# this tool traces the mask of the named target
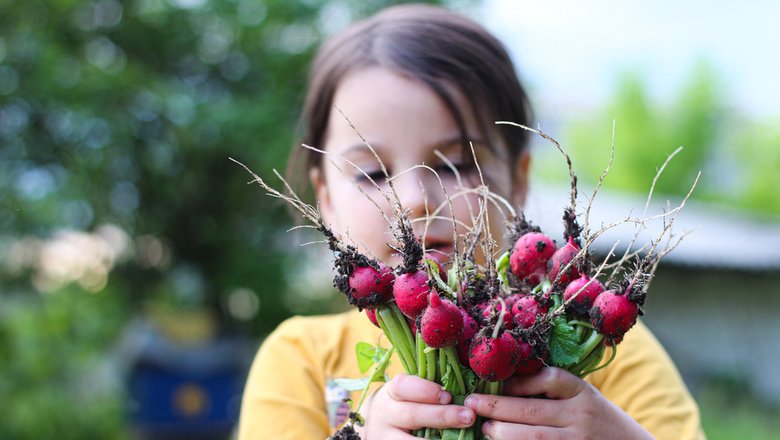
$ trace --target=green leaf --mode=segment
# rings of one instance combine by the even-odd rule
[[[554,319],[552,332],[550,340],[550,356],[548,361],[551,365],[563,368],[568,368],[578,363],[582,357],[586,354],[581,346],[574,326],[568,324],[564,317],[559,316]]]
[[[473,393],[476,389],[477,383],[478,385],[479,377],[469,368],[462,368],[461,370],[467,394]]]
[[[376,363],[383,357],[387,350],[377,346],[372,345],[366,342],[359,342],[356,346],[356,352],[359,368],[361,373],[365,373]]]
[[[452,367],[449,363],[445,363],[445,372],[441,379],[441,383],[444,390],[452,392],[452,390],[457,388],[457,379]]]
[[[345,390],[350,391],[359,391],[364,389],[370,382],[370,378],[353,379],[345,378],[339,378],[333,380],[337,386]]]
[[[474,435],[473,430],[468,428],[464,430],[454,428],[450,428],[442,431],[442,435],[441,440],[474,440]],[[461,433],[463,430],[463,435],[461,438]]]
[[[505,251],[496,261],[496,268],[499,278],[505,287],[510,285],[507,278],[507,271],[510,266],[510,255],[509,251]]]

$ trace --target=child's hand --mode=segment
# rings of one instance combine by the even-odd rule
[[[529,438],[548,439],[582,439],[586,438],[609,439],[652,439],[651,435],[626,413],[603,396],[591,385],[563,369],[548,367],[530,376],[510,378],[505,384],[502,396],[475,394],[468,397],[465,405],[475,410],[478,415],[490,419],[483,424],[482,431],[492,440]],[[545,395],[547,399],[523,397]]]
[[[413,439],[409,432],[421,428],[459,428],[471,426],[476,419],[473,411],[462,406],[450,405],[451,399],[450,393],[443,391],[441,385],[415,376],[401,374],[396,376],[374,394],[364,412],[366,425],[358,431],[364,439]]]

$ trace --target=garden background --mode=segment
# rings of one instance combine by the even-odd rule
[[[321,254],[298,246],[300,236],[286,232],[292,223],[285,206],[247,183],[250,176],[227,157],[236,158],[264,177],[283,167],[294,140],[308,63],[319,40],[350,22],[394,1],[348,0],[0,0],[0,438],[117,439],[192,432],[225,437],[235,421],[244,371],[262,338],[287,316],[342,310],[345,303],[330,289],[329,274],[311,262]],[[780,34],[770,19],[780,12],[771,2],[688,2],[684,7],[665,0],[634,10],[620,2],[598,1],[586,7],[567,1],[547,3],[485,0],[445,2],[483,22],[507,43],[534,100],[539,126],[569,149],[584,186],[593,185],[607,162],[615,123],[616,161],[603,191],[621,197],[644,197],[657,168],[678,145],[684,146],[657,184],[658,198],[678,199],[688,191],[698,170],[704,172],[692,198],[707,219],[728,215],[733,224],[767,232],[744,238],[777,242],[780,233],[780,89],[767,71],[779,72]],[[697,369],[695,349],[672,351],[701,405],[704,424],[711,439],[771,438],[780,428],[780,397],[761,392],[748,371],[737,368]],[[760,305],[771,315],[780,312],[780,257],[758,245],[760,268],[725,260],[701,265],[682,256],[660,270],[705,303],[712,285],[729,285],[729,297]],[[567,178],[559,156],[541,141],[534,144],[534,187],[554,189]],[[668,310],[662,300],[652,315],[706,313],[693,302],[690,310]],[[143,390],[150,382],[171,393],[166,401]],[[736,327],[728,333],[737,341],[743,336]],[[758,349],[777,343],[759,340]]]

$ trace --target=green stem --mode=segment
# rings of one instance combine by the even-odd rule
[[[441,382],[446,372],[446,368],[447,360],[446,355],[440,350],[438,354],[438,371],[437,382]]]
[[[575,326],[583,328],[594,329],[594,326],[590,323],[585,321],[577,320],[570,320],[572,321],[568,321],[568,325]]]
[[[422,378],[425,378],[427,370],[425,350],[426,345],[422,338],[419,332],[416,335],[417,362],[417,375]]]
[[[610,344],[609,346],[611,350],[611,354],[609,359],[604,363],[596,367],[587,370],[582,373],[580,377],[584,377],[594,372],[602,369],[606,367],[615,359],[617,350],[614,344]]]
[[[487,388],[486,393],[492,395],[499,395],[501,390],[501,382],[497,381],[492,381],[487,383]]]
[[[381,371],[385,371],[388,363],[395,349],[391,346],[379,361],[374,365],[370,378],[371,378],[364,388],[362,392],[355,410],[358,414],[362,406],[368,393],[369,388],[373,382],[374,382],[378,379],[374,376]]]
[[[423,260],[427,270],[428,274],[433,278],[439,292],[444,292],[448,294],[452,300],[457,300],[457,295],[454,289],[450,288],[450,286],[442,280],[441,276],[438,269],[438,265],[433,261],[429,259]]]
[[[401,328],[402,332],[409,347],[414,347],[415,341],[415,336],[411,332],[405,316],[400,310],[395,303],[391,303],[389,308],[396,321],[397,325]],[[416,354],[416,350],[410,350],[413,356]]]
[[[440,355],[438,349],[431,349],[426,353],[425,353],[427,369],[425,378],[430,381],[436,381],[437,377],[437,359]]]
[[[466,389],[465,382],[462,375],[461,366],[457,354],[456,350],[454,346],[451,346],[440,349],[440,355],[443,354],[445,355],[449,364],[455,375],[458,388],[457,390],[453,390],[453,394],[461,395],[466,393]]]
[[[398,352],[399,358],[406,373],[411,374],[416,374],[416,363],[413,357],[409,351],[411,349],[403,336],[403,331],[398,328],[397,324],[393,318],[390,307],[379,306],[376,310],[376,316],[379,324],[385,335]]]
[[[598,332],[593,331],[585,342],[580,346],[583,348],[583,352],[589,354],[603,341],[604,335]]]

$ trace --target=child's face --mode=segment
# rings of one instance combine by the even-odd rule
[[[479,173],[463,155],[460,129],[440,98],[422,82],[378,66],[355,71],[343,78],[336,92],[323,148],[332,155],[324,158],[322,172],[313,171],[311,177],[323,216],[328,224],[364,251],[388,264],[397,265],[401,260],[386,243],[396,243],[384,216],[393,219],[392,210],[380,191],[373,186],[364,175],[339,157],[351,161],[367,173],[384,191],[389,189],[377,160],[361,139],[362,134],[384,163],[390,176],[394,176],[394,185],[402,206],[409,210],[416,236],[423,235],[423,245],[435,254],[449,254],[453,248],[451,211],[457,221],[472,225],[472,213],[477,214],[479,207],[479,198],[476,194],[458,195],[461,190],[453,172],[435,152],[438,151],[460,170],[463,185],[472,188],[479,184]],[[468,138],[473,142],[484,179],[493,191],[516,205],[522,203],[526,189],[527,155],[511,164],[504,147],[489,149],[483,142],[472,114],[464,112]],[[502,244],[504,218],[492,205],[489,214],[491,234]],[[432,172],[419,168],[407,171],[419,164],[424,164],[436,170],[448,195],[452,198],[453,210],[449,209],[442,187]],[[426,228],[426,211],[431,216],[439,207],[443,208]],[[458,107],[466,109],[465,97],[455,94]],[[521,178],[512,180],[511,167],[520,167],[516,173]],[[365,195],[369,196],[382,208],[381,212]],[[466,229],[458,226],[458,232],[462,234]]]

